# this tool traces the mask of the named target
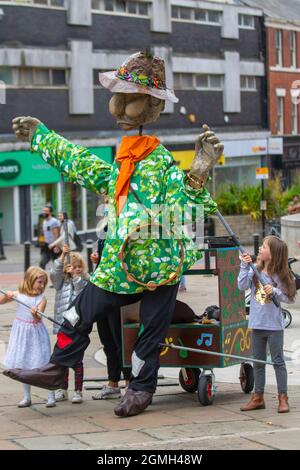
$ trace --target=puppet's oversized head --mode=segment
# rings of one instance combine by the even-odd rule
[[[157,120],[164,108],[165,100],[176,102],[178,101],[173,91],[166,87],[165,76],[165,67],[164,62],[161,58],[154,56],[146,51],[131,55],[121,66],[118,70],[99,74],[99,80],[103,87],[107,88],[114,93],[109,103],[109,112],[117,119],[117,123],[123,130],[129,130],[134,129]]]

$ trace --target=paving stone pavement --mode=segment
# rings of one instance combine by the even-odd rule
[[[277,397],[273,370],[269,367],[266,392],[266,409],[246,413],[240,412],[240,407],[250,397],[242,393],[238,381],[238,368],[233,367],[216,371],[217,383],[217,393],[213,406],[202,407],[199,403],[196,395],[184,392],[178,384],[177,377],[178,371],[161,369],[160,373],[172,376],[161,382],[173,382],[174,386],[159,387],[151,406],[141,415],[126,419],[116,417],[113,412],[116,400],[92,401],[93,390],[84,390],[84,402],[80,404],[73,404],[69,401],[57,403],[55,408],[45,408],[47,391],[33,387],[33,403],[30,408],[20,409],[16,407],[22,395],[22,385],[0,374],[0,450],[44,449],[53,450],[61,449],[134,450],[195,450],[240,449],[249,450],[300,449],[300,383],[299,364],[295,361],[287,361],[290,383],[289,391],[291,410],[290,414],[282,415],[277,414]],[[215,292],[214,280],[209,277],[200,279],[194,276],[188,278],[188,292],[180,294],[180,298],[191,305],[199,305],[199,290],[202,290],[201,303],[214,304]],[[91,343],[85,354],[85,378],[105,377],[106,372],[105,365],[98,362],[100,344],[95,327],[91,335]],[[22,251],[19,247],[11,257],[10,264],[7,259],[2,265],[0,260],[0,288],[15,289],[23,274],[13,267],[19,267],[22,263],[21,257]],[[10,304],[0,307],[0,370],[3,370],[3,358],[15,312],[15,305]],[[300,305],[298,300],[292,310],[294,318],[292,326],[286,332],[286,350],[295,353],[295,342],[299,336],[300,325],[299,318]],[[47,311],[50,316],[53,310],[54,290],[47,287],[48,306]],[[51,324],[47,323],[53,345],[56,338],[51,331]],[[70,378],[70,397],[72,397],[73,377],[71,371]],[[98,387],[99,382],[86,382],[86,385]],[[6,253],[13,252],[13,248],[6,248]],[[38,259],[37,252],[34,259]]]

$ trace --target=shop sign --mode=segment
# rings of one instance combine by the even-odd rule
[[[20,164],[16,160],[10,159],[9,159],[2,161],[0,164],[0,179],[8,180],[12,180],[14,179],[20,174],[21,170]]]
[[[36,153],[32,153],[29,151],[16,151],[14,152],[0,152],[0,187],[28,185],[51,184],[56,183],[60,181],[60,173],[54,168],[47,163]],[[112,147],[97,147],[95,148],[91,148],[90,151],[109,163],[112,162]]]
[[[264,179],[268,179],[269,177],[269,168],[267,167],[263,167],[259,168],[256,168],[256,179],[260,179],[260,180]]]

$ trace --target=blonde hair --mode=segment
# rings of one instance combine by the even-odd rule
[[[86,265],[82,256],[77,252],[71,252],[70,255],[70,263],[73,267],[75,264],[79,266],[80,268],[81,266],[83,277],[86,277],[87,275],[87,270]],[[64,261],[64,273],[66,273],[66,268],[68,264],[67,260],[67,256]]]
[[[29,267],[25,273],[23,281],[20,283],[19,288],[19,292],[21,293],[32,297],[37,295],[37,292],[33,290],[33,286],[35,282],[39,277],[43,276],[45,280],[44,287],[43,291],[41,293],[45,291],[46,286],[48,282],[48,276],[46,272],[42,269],[41,268],[32,266],[33,267]]]
[[[295,280],[288,265],[288,248],[285,242],[278,237],[274,236],[268,236],[264,238],[263,242],[266,242],[270,249],[271,259],[267,266],[268,273],[271,277],[275,274],[278,276],[284,292],[289,299],[292,300],[296,297],[296,291]],[[265,262],[258,259],[257,267],[259,271],[263,270],[265,266]]]

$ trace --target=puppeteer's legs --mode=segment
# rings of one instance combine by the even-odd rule
[[[157,375],[159,367],[159,343],[163,342],[169,326],[175,306],[178,284],[171,286],[163,286],[158,288],[154,291],[145,291],[142,295],[141,307],[140,308],[141,333],[135,345],[132,355],[132,378],[130,382],[128,390],[121,401],[114,410],[116,415],[121,417],[132,416],[139,414],[150,404],[157,385]]]

